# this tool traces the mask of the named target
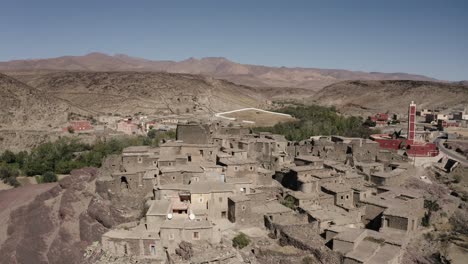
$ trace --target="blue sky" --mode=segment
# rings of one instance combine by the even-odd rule
[[[398,0],[387,1],[381,0],[275,1],[244,1],[240,0],[222,1],[189,0],[185,1],[129,0],[79,0],[0,0],[0,61],[16,59],[56,57],[66,55],[83,55],[90,52],[119,53],[156,60],[181,60],[192,57],[220,56],[242,63],[278,66],[294,66],[388,72],[405,72],[425,75],[446,80],[457,80],[468,79],[468,1]]]

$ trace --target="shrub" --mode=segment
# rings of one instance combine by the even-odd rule
[[[1,160],[7,163],[12,163],[16,162],[16,156],[12,151],[8,150],[6,150],[6,152],[5,150],[1,156]]]
[[[18,165],[15,163],[7,163],[4,161],[0,163],[0,180],[1,180],[5,183],[10,185],[14,187],[18,187],[20,185],[16,178],[17,176],[18,178],[19,174]]]
[[[431,212],[429,211],[430,212],[426,212],[421,222],[422,226],[427,227],[431,224],[430,223]]]
[[[312,257],[308,256],[304,257],[302,260],[302,264],[315,264],[316,262]]]
[[[294,198],[290,196],[286,197],[282,202],[281,200],[281,204],[291,209],[295,209],[295,207]]]
[[[440,206],[437,202],[437,201],[428,200],[424,200],[424,208],[428,209],[430,212],[433,211],[435,212],[436,211],[440,210]]]
[[[49,172],[45,172],[42,176],[42,182],[47,183],[56,182],[58,179],[55,173],[48,171]]]
[[[157,131],[151,128],[148,132],[147,135],[149,138],[154,139],[156,137]]]
[[[73,127],[72,126],[68,126],[67,129],[67,131],[71,134],[73,134],[75,131]]]
[[[235,237],[234,237],[232,241],[233,243],[233,247],[240,249],[241,249],[249,245],[250,241],[250,240],[247,235],[243,234],[245,233],[240,233]]]

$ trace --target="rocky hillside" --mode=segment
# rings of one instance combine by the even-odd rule
[[[39,71],[43,70],[76,71],[161,71],[175,73],[202,74],[231,81],[238,84],[259,87],[285,87],[304,88],[318,90],[328,85],[345,80],[412,80],[435,81],[435,79],[420,75],[401,73],[386,73],[353,71],[334,69],[302,68],[272,67],[257,65],[240,64],[221,57],[214,57],[198,59],[192,58],[181,61],[158,61],[136,58],[121,54],[112,56],[100,53],[91,53],[84,56],[67,56],[47,59],[19,60],[4,62],[0,62],[0,71]]]
[[[334,106],[347,113],[360,114],[366,115],[378,112],[389,112],[406,113],[408,105],[412,100],[418,105],[418,109],[425,108],[451,109],[457,107],[462,107],[468,104],[468,87],[458,84],[448,84],[436,82],[418,81],[347,81],[334,84],[326,87],[305,101],[330,106]]]
[[[13,76],[40,90],[43,94],[55,96],[75,105],[92,112],[130,114],[141,112],[148,114],[175,113],[208,113],[231,110],[246,107],[258,107],[266,102],[265,98],[257,91],[249,87],[241,86],[228,82],[198,75],[184,74],[176,74],[157,72],[52,72],[54,73],[24,74],[17,74]]]
[[[71,264],[85,263],[84,254],[87,246],[96,241],[100,241],[101,235],[117,224],[135,221],[142,212],[141,205],[135,197],[114,197],[112,201],[103,197],[105,193],[100,193],[95,184],[98,171],[94,168],[87,168],[73,171],[71,175],[63,179],[59,183],[32,185],[17,188],[0,192],[0,260],[0,264],[21,263],[67,263]]]
[[[0,73],[0,130],[48,130],[59,127],[67,120],[67,112],[75,108],[64,101],[55,97],[46,95],[40,91],[13,78]],[[74,111],[80,111],[76,109]]]

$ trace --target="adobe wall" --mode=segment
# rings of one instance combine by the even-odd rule
[[[188,184],[188,179],[185,179],[184,175],[183,173],[179,171],[174,171],[176,172],[166,172],[159,175],[159,179],[160,185],[173,184]]]
[[[179,124],[177,127],[176,132],[176,136],[177,140],[181,140],[185,143],[194,144],[208,144],[210,141],[210,129],[208,125],[196,124]]]
[[[256,185],[271,186],[273,182],[273,174],[266,174],[258,172],[256,177],[255,182]]]
[[[365,213],[363,221],[365,225],[370,224],[368,223],[373,222],[373,227],[376,228],[381,226],[381,221],[380,217],[381,217],[383,212],[386,208],[371,204],[363,203],[365,206]]]
[[[209,216],[212,218],[217,219],[226,218],[227,220],[228,204],[228,198],[234,194],[230,192],[222,192],[220,193],[212,193],[212,195],[211,199],[209,203]],[[223,213],[224,211],[225,215],[223,217]]]
[[[384,219],[383,224],[384,222],[384,227],[382,228],[390,228],[397,229],[405,231],[409,231],[408,220],[407,218],[400,217],[396,216],[384,215]]]
[[[163,247],[167,247],[168,252],[173,253],[174,253],[176,248],[178,248],[179,243],[183,241],[183,237],[182,230],[178,228],[161,228],[160,231],[160,235],[161,243]]]
[[[252,212],[251,205],[251,201],[244,201],[232,202],[232,200],[229,200],[228,205],[228,217],[230,221],[236,223],[237,225],[244,226],[261,225],[263,220],[263,216],[259,217],[255,212]]]
[[[153,166],[157,166],[158,158],[154,157],[149,157],[146,155],[137,155],[125,156],[126,155],[122,156],[122,162],[124,167],[126,171],[137,171],[144,170],[149,167]]]
[[[209,209],[209,203],[211,199],[211,194],[193,193],[191,195],[191,204],[190,208],[196,212],[202,212],[207,213]]]

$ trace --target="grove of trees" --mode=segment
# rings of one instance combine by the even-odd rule
[[[316,135],[339,135],[349,137],[358,137],[367,138],[372,134],[377,132],[364,125],[364,121],[361,117],[349,116],[344,116],[337,113],[336,109],[332,107],[326,107],[315,105],[290,105],[274,111],[289,114],[298,120],[284,123],[279,123],[272,127],[262,127],[254,128],[254,131],[270,132],[283,135],[289,140],[300,141]]]
[[[32,176],[41,175],[42,182],[49,182],[57,180],[56,174],[66,174],[75,169],[86,167],[100,167],[103,160],[108,155],[121,153],[125,147],[143,145],[158,146],[161,139],[174,138],[175,134],[173,131],[165,132],[154,131],[147,136],[116,138],[104,141],[100,139],[93,144],[86,144],[77,139],[65,137],[53,142],[48,142],[40,145],[28,152],[24,151],[16,153],[7,150],[0,154],[0,180],[15,187],[19,185],[16,179],[19,175]]]

